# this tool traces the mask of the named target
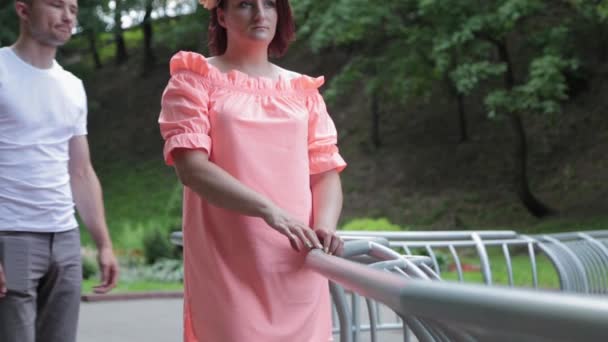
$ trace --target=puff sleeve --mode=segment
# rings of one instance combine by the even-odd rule
[[[317,92],[308,98],[309,117],[308,140],[309,162],[310,174],[318,174],[334,169],[339,172],[343,170],[347,165],[339,153],[337,145],[337,133],[335,125],[327,111],[325,103],[320,93]]]
[[[198,149],[205,151],[209,155],[211,151],[210,122],[208,115],[208,104],[209,100],[208,93],[203,83],[198,75],[187,71],[183,71],[173,74],[163,93],[159,121],[161,134],[165,141],[163,154],[167,165],[174,165],[172,153],[175,148]]]

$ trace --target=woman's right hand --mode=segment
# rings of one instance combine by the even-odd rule
[[[309,249],[317,248],[322,249],[323,247],[315,233],[310,227],[297,220],[280,208],[275,206],[270,206],[264,213],[263,218],[269,226],[288,238],[293,249],[300,252],[305,246]]]

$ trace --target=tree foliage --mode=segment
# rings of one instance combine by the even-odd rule
[[[369,98],[372,130],[370,137],[376,147],[380,146],[379,122],[387,110],[396,111],[412,102],[430,99],[440,85],[454,101],[461,125],[461,141],[468,141],[465,99],[474,100],[481,99],[489,118],[502,118],[499,124],[510,124],[514,134],[514,183],[522,201],[534,215],[541,216],[547,212],[528,188],[526,122],[531,115],[553,121],[573,93],[571,87],[574,78],[585,79],[590,63],[603,63],[608,57],[608,0],[385,0],[380,2],[368,0],[291,0],[299,26],[298,38],[308,42],[312,50],[320,54],[337,50],[348,52],[350,57],[332,80],[325,95],[330,102],[361,88]],[[172,51],[181,48],[197,49],[202,46],[204,24],[209,12],[200,10],[193,16],[165,21],[162,31],[156,28],[159,18],[169,15],[171,5],[186,8],[196,2],[192,0],[80,0],[79,30],[86,38],[88,49],[98,69],[102,64],[97,45],[101,33],[110,34],[116,47],[116,61],[124,61],[128,55],[121,22],[125,15],[132,16],[134,25],[142,24],[144,66],[152,66],[158,45]],[[18,28],[12,0],[0,0],[0,45],[9,45],[17,37]],[[583,44],[590,48],[577,48]]]
[[[18,19],[15,13],[14,4],[13,0],[0,0],[0,21],[1,25],[0,34],[0,46],[4,46],[12,44],[17,38],[19,30],[19,24]]]
[[[489,118],[506,117],[515,133],[516,189],[526,207],[536,216],[544,216],[550,211],[532,195],[528,187],[527,172],[527,144],[524,119],[529,115],[542,115],[559,113],[564,102],[568,100],[568,74],[575,73],[580,64],[578,57],[571,48],[576,39],[572,29],[586,19],[604,28],[607,16],[608,1],[575,0],[563,1],[535,0],[460,0],[456,1],[434,0],[387,0],[380,3],[363,0],[348,0],[321,2],[310,0],[299,0],[296,7],[305,20],[300,32],[310,39],[311,46],[316,52],[335,48],[348,49],[352,56],[331,85],[329,95],[336,96],[361,83],[366,84],[367,95],[382,96],[383,100],[403,104],[429,94],[438,80],[444,82],[458,99],[462,117],[463,97],[481,93]]]

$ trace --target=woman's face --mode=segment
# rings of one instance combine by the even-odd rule
[[[227,2],[223,8],[218,8],[218,23],[226,29],[229,41],[244,42],[256,42],[268,44],[272,41],[275,36],[278,18],[276,0],[225,0]]]

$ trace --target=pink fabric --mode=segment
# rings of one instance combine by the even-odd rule
[[[309,175],[334,169],[340,171],[346,166],[336,147],[336,130],[318,90],[324,79],[301,76],[290,79],[281,76],[278,80],[250,77],[235,70],[224,74],[211,65],[198,53],[180,52],[171,59],[171,78],[163,95],[159,123],[165,142],[164,156],[167,164],[173,165],[171,153],[176,148],[198,149],[209,154],[210,160],[251,188],[267,197],[304,222],[310,222],[312,205]],[[246,341],[273,342],[311,342],[328,341],[331,337],[331,312],[327,280],[302,266],[305,255],[293,252],[287,239],[266,225],[262,219],[245,216],[212,206],[189,189],[184,188],[184,220],[183,221],[185,277],[184,340],[188,342],[238,342]]]

